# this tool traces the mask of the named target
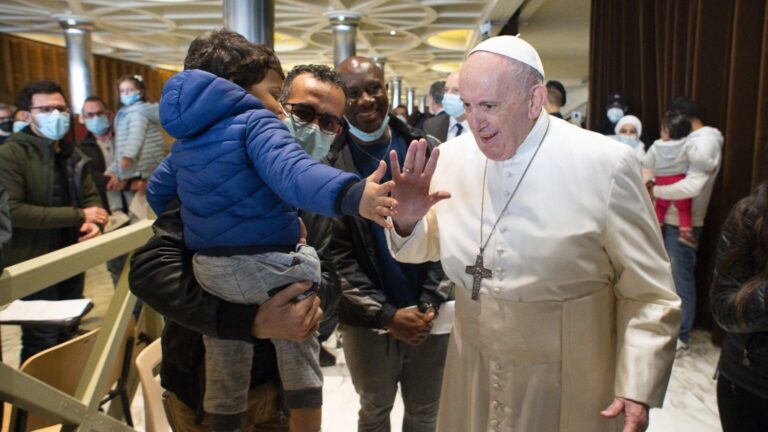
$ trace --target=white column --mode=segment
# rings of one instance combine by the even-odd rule
[[[401,77],[396,77],[391,80],[391,108],[393,109],[400,105],[401,95]]]
[[[336,67],[344,60],[349,57],[356,55],[356,30],[362,16],[358,13],[347,11],[332,11],[325,14],[330,21],[334,38],[334,64]]]
[[[418,107],[419,111],[423,114],[426,112],[425,109],[425,105],[426,97],[422,95],[418,97]]]
[[[74,113],[79,114],[86,98],[93,95],[93,89],[91,75],[93,69],[92,40],[91,36],[93,28],[93,23],[89,18],[76,16],[65,16],[59,18],[59,23],[64,31],[67,53],[70,96],[70,104]]]
[[[385,66],[387,58],[385,57],[380,56],[376,56],[372,58],[372,59],[377,66],[384,72],[385,70]]]
[[[407,89],[406,98],[407,112],[410,117],[413,114],[414,96],[414,88],[410,87]]]
[[[274,0],[223,0],[223,14],[225,27],[242,35],[251,42],[265,45],[271,48],[274,46]]]

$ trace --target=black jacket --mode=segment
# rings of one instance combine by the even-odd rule
[[[737,318],[735,303],[736,295],[750,279],[766,271],[758,268],[753,255],[741,258],[729,265],[724,259],[729,251],[745,245],[754,249],[756,234],[754,225],[757,216],[753,210],[748,208],[743,228],[738,226],[736,214],[732,211],[723,227],[718,247],[716,266],[711,292],[712,312],[717,323],[727,332],[722,348],[719,370],[728,380],[758,396],[768,400],[768,306],[766,302],[768,295],[768,284],[762,283],[747,300],[743,318]]]
[[[338,308],[340,323],[364,327],[383,328],[396,313],[397,307],[389,303],[382,288],[384,284],[376,253],[375,241],[368,222],[360,217],[346,217],[324,220],[333,224],[333,234],[328,253],[332,256],[341,277],[342,298]],[[440,283],[444,277],[440,262],[423,263],[423,287],[420,297],[420,302],[429,302],[438,307],[449,297],[450,285]],[[336,139],[324,161],[331,166],[350,172],[357,171],[350,151],[347,147],[348,131],[346,130]],[[408,146],[413,139],[427,138],[422,131],[411,128],[390,115],[389,125],[399,134],[404,137]],[[432,137],[428,137],[430,150],[440,143]]]
[[[253,338],[250,330],[259,306],[231,303],[209,294],[200,287],[194,278],[192,268],[192,252],[186,248],[183,239],[183,226],[178,209],[161,215],[154,224],[155,235],[148,243],[134,253],[131,263],[130,282],[131,292],[167,319],[162,338],[163,359],[160,374],[163,387],[174,393],[188,406],[201,412],[204,380],[204,349],[202,334],[225,339],[233,339],[254,343],[254,357],[251,375],[251,386],[256,386],[277,378],[278,374],[274,348],[270,341]],[[331,311],[326,292],[338,292],[339,284],[337,275],[323,261],[323,278],[320,290],[321,304],[328,315]],[[323,237],[315,223],[315,228],[309,228],[309,238],[314,239]]]
[[[104,155],[92,132],[88,132],[78,146],[83,153],[90,158],[91,162],[92,176],[94,182],[97,188],[105,209],[110,209],[106,193],[106,185],[109,179],[104,173],[107,168]]]
[[[8,196],[4,188],[0,185],[0,274],[3,270],[5,265],[5,258],[4,251],[9,245],[11,238],[12,232],[10,212],[9,213]]]

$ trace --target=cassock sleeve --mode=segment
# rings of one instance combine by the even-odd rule
[[[393,256],[397,261],[408,263],[421,263],[429,261],[440,261],[439,230],[436,215],[435,207],[432,207],[425,216],[417,224],[410,235],[404,237],[399,235],[394,228],[385,231],[388,245]]]
[[[662,405],[671,371],[681,315],[679,297],[675,294],[670,265],[665,250],[656,218],[636,164],[631,163],[628,152],[618,164],[613,177],[609,197],[605,236],[605,247],[615,272],[614,293],[616,297],[617,357],[615,384],[615,395],[647,404],[652,407],[658,407]]]

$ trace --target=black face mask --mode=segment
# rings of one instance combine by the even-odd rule
[[[0,124],[0,129],[2,132],[9,133],[12,131],[13,121],[6,121],[1,123]]]

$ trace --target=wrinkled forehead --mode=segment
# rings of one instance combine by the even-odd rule
[[[485,88],[494,92],[496,88],[509,86],[518,87],[519,80],[514,79],[521,69],[517,64],[518,62],[509,58],[493,53],[482,51],[476,51],[471,54],[462,66],[459,75],[459,87],[462,95],[469,91],[474,91]]]

